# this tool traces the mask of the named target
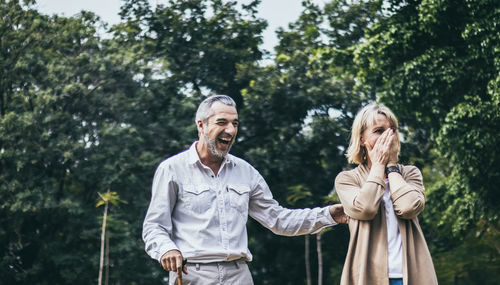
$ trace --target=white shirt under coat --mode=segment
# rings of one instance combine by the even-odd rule
[[[329,212],[329,207],[291,210],[281,207],[273,197],[268,186],[258,171],[245,161],[230,154],[227,154],[216,177],[210,168],[202,164],[197,153],[195,141],[189,149],[165,160],[158,166],[153,181],[151,201],[143,225],[143,236],[146,252],[153,258],[159,261],[164,253],[173,249],[179,250],[188,261],[204,263],[236,260],[242,258],[251,261],[253,255],[249,252],[246,224],[249,215],[276,234],[290,236],[319,232],[322,228],[336,224]]]
[[[402,278],[403,276],[402,267],[403,269],[402,260],[402,246],[401,235],[399,231],[397,218],[395,214],[391,197],[389,182],[388,180],[384,180],[386,185],[384,194],[382,199],[383,199],[385,211],[387,231],[388,253],[388,271],[389,278]]]

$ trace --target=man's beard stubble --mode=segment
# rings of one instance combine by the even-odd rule
[[[231,146],[232,148],[232,142],[228,147],[228,148],[227,152],[222,152],[218,151],[216,144],[216,139],[213,139],[209,137],[205,132],[203,135],[206,142],[209,150],[211,154],[218,158],[224,159],[228,152],[229,153]]]

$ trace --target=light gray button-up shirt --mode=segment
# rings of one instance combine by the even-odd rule
[[[189,149],[165,160],[157,168],[153,181],[151,201],[143,225],[143,237],[146,251],[151,257],[160,261],[162,255],[173,248],[181,251],[182,255],[190,261],[204,263],[236,260],[242,258],[251,261],[252,256],[248,248],[246,224],[249,215],[276,234],[290,236],[319,232],[322,228],[336,224],[329,212],[329,207],[291,210],[282,207],[273,199],[270,189],[258,171],[245,161],[230,154],[226,156],[216,177],[210,168],[202,164],[197,153],[195,141]]]

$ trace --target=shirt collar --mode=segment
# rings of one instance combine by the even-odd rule
[[[198,141],[194,141],[188,150],[188,160],[189,164],[194,164],[199,161],[201,162],[199,158],[199,156],[196,149],[196,145]]]
[[[193,165],[197,163],[197,162],[202,163],[197,152],[196,147],[198,141],[194,141],[188,150],[188,160],[189,164]],[[224,159],[221,165],[221,169],[224,164],[231,164],[233,167],[236,163],[234,158],[231,154],[227,154]]]

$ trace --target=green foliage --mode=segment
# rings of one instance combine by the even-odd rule
[[[105,203],[110,203],[118,207],[119,203],[122,203],[127,204],[127,202],[121,199],[117,193],[118,192],[107,192],[103,194],[99,193],[98,192],[99,198],[99,199],[96,205],[96,207],[98,207],[107,204]]]
[[[464,236],[463,241],[459,244],[451,251],[436,251],[434,255],[436,270],[441,273],[441,278],[443,281],[439,284],[476,284],[479,282],[482,284],[496,284],[499,278],[500,260],[498,259],[500,234],[498,229],[498,225],[491,227],[485,227],[484,221],[480,221],[476,224],[477,230],[469,232]]]
[[[387,15],[365,32],[366,41],[356,46],[354,59],[359,67],[357,88],[376,90],[379,100],[393,109],[402,123],[405,140],[403,147],[403,159],[415,162],[423,168],[428,188],[428,200],[423,220],[424,232],[430,232],[430,239],[434,253],[446,252],[450,256],[459,255],[469,248],[476,248],[468,233],[482,230],[483,226],[478,226],[477,221],[483,221],[486,228],[496,227],[498,223],[499,201],[500,197],[495,185],[500,181],[497,149],[498,144],[499,115],[498,86],[500,33],[498,29],[499,21],[499,7],[497,1],[480,0],[460,1],[424,1],[397,2],[386,2]],[[440,283],[450,283],[470,273],[489,284],[496,276],[488,267],[469,269],[457,258],[456,262],[453,258],[435,258]],[[487,253],[489,249],[481,247],[484,254],[498,258],[499,251]],[[473,263],[483,264],[479,255],[470,257]],[[498,237],[492,237],[493,244],[499,244]],[[455,270],[450,271],[454,266],[466,271]]]
[[[280,42],[275,49],[277,53],[275,63],[253,71],[253,79],[243,93],[244,105],[253,107],[241,110],[243,131],[235,151],[244,153],[244,157],[252,162],[264,176],[277,200],[288,207],[313,207],[326,205],[333,201],[329,197],[336,174],[346,166],[344,151],[347,147],[348,137],[354,114],[370,95],[354,91],[355,82],[353,73],[348,72],[354,68],[347,58],[352,57],[349,50],[340,50],[335,46],[343,46],[356,41],[354,35],[349,35],[331,44],[322,41],[326,32],[320,27],[327,16],[316,6],[306,1],[304,5],[304,11],[297,21],[289,25],[289,31],[279,30],[278,35]],[[250,243],[251,249],[255,255],[254,276],[257,284],[275,283],[296,284],[297,280],[305,280],[303,262],[282,266],[283,260],[295,259],[304,260],[301,252],[289,252],[286,248],[302,248],[303,239],[280,238],[280,245],[269,240],[274,238],[267,232],[259,232],[252,223],[249,232],[267,242],[261,245]],[[347,228],[340,226],[334,228],[323,236],[323,251],[324,271],[333,273],[323,275],[326,283],[339,283],[341,272],[329,270],[333,268],[341,268],[347,249]],[[330,13],[343,13],[345,7],[339,5],[330,7]],[[278,254],[270,253],[268,241]],[[272,272],[264,276],[258,272]],[[316,278],[315,269],[311,274]],[[366,15],[359,15],[360,20]],[[312,261],[316,262],[316,258],[311,257]],[[311,268],[318,268],[315,263]]]
[[[423,170],[428,201],[421,221],[433,255],[441,284],[492,283],[498,279],[500,197],[495,187],[500,180],[497,131],[500,127],[500,57],[499,6],[495,0],[431,1],[331,1],[322,8],[306,0],[300,18],[277,31],[279,41],[271,62],[264,67],[260,61],[265,53],[258,49],[267,22],[257,17],[258,0],[238,7],[236,1],[206,0],[170,1],[153,9],[146,0],[125,0],[121,10],[122,23],[109,28],[110,39],[102,39],[95,31],[106,24],[88,11],[74,17],[44,16],[33,9],[34,1],[0,1],[0,163],[0,277],[0,284],[95,284],[98,272],[101,211],[96,208],[95,193],[113,189],[108,198],[105,193],[97,203],[123,201],[121,208],[113,205],[108,227],[110,239],[110,283],[138,284],[165,283],[166,272],[145,254],[141,237],[142,220],[150,198],[150,186],[155,167],[163,159],[187,148],[197,135],[193,119],[198,102],[208,93],[224,93],[233,97],[239,105],[241,128],[233,153],[251,162],[264,176],[279,203],[289,207],[315,207],[337,202],[332,186],[337,173],[348,166],[344,155],[354,114],[367,102],[380,101],[391,107],[401,121],[403,140],[402,161],[415,164]],[[251,267],[256,284],[298,284],[305,280],[303,238],[277,237],[251,220],[249,227],[249,244],[254,257]],[[323,235],[324,280],[338,284],[349,238],[347,226],[336,226]],[[314,278],[316,258],[311,258]]]
[[[167,5],[159,5],[155,11],[143,11],[149,8],[143,1],[127,1],[122,10],[122,15],[128,15],[138,22],[142,22],[148,27],[143,37],[148,42],[147,49],[154,57],[161,58],[166,69],[171,72],[171,79],[186,85],[190,94],[200,96],[204,90],[226,94],[234,98],[238,105],[242,105],[240,90],[248,84],[248,79],[240,75],[239,65],[254,64],[263,55],[257,47],[262,41],[261,33],[267,25],[264,20],[256,18],[256,7],[261,1],[253,0],[247,5],[242,6],[243,15],[236,7],[236,2],[230,1],[212,1],[202,0],[176,1],[170,0]],[[143,8],[138,9],[137,5]]]

